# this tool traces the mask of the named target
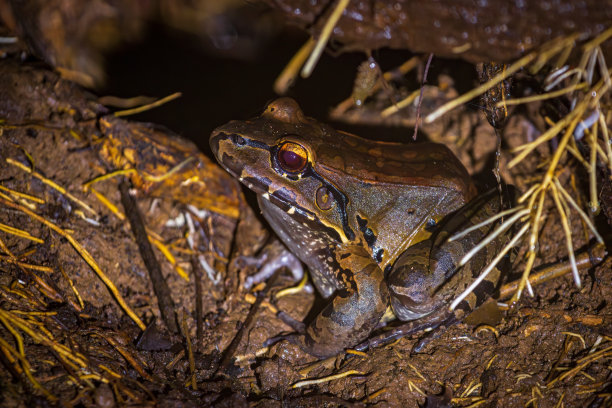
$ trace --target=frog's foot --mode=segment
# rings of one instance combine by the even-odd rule
[[[427,317],[426,321],[417,320],[404,323],[386,332],[368,339],[354,348],[359,351],[363,351],[367,349],[382,346],[400,338],[416,334],[420,332],[426,332],[415,344],[412,349],[412,353],[419,353],[431,341],[443,333],[445,328],[452,326],[458,322],[457,318],[452,313],[448,313],[446,309],[441,312],[437,312]]]
[[[244,284],[245,289],[249,289],[256,284],[267,280],[278,268],[287,267],[290,271],[295,281],[300,281],[304,275],[304,271],[300,260],[285,248],[279,251],[273,251],[271,254],[267,252],[258,257],[250,257],[244,256],[239,259],[247,265],[259,268],[259,272],[246,278]],[[313,291],[311,285],[306,285],[305,290]]]

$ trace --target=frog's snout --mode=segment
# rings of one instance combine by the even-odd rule
[[[224,140],[227,138],[227,134],[222,130],[219,129],[221,128],[216,128],[211,134],[209,140],[209,144],[213,153],[215,157],[219,160],[218,152],[219,150],[219,144],[220,140]]]
[[[244,146],[248,143],[242,136],[226,128],[225,125],[214,130],[211,134],[209,141],[211,149],[215,157],[221,166],[225,168],[229,173],[236,177],[240,173],[243,166],[238,156],[235,148]]]

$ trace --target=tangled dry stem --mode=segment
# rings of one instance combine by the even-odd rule
[[[571,102],[571,111],[561,118],[535,140],[517,147],[513,152],[518,153],[508,164],[509,169],[514,167],[545,143],[560,137],[558,146],[546,164],[547,170],[533,182],[525,194],[519,198],[517,208],[503,215],[515,214],[499,226],[463,259],[462,263],[466,262],[489,242],[512,225],[519,231],[475,281],[451,305],[452,310],[472,291],[511,248],[520,243],[520,239],[526,234],[528,238],[527,260],[513,301],[517,301],[526,288],[533,295],[529,277],[535,263],[543,220],[547,215],[547,199],[552,199],[561,221],[574,280],[577,287],[582,286],[576,263],[570,221],[571,209],[579,215],[599,243],[603,244],[603,240],[587,214],[599,212],[597,192],[597,165],[601,162],[612,175],[612,157],[607,122],[609,105],[602,104],[602,99],[609,101],[612,82],[600,45],[612,37],[612,27],[582,46],[582,57],[579,67],[571,70],[565,64],[578,36],[571,36],[555,40],[545,45],[539,50],[522,58],[499,75],[476,89],[446,104],[428,116],[427,120],[431,121],[456,106],[491,88],[508,76],[522,68],[527,69],[534,74],[558,57],[552,66],[553,70],[546,80],[545,87],[547,91],[565,82],[570,84],[559,90],[531,97],[504,101],[499,103],[516,104],[537,101],[567,95]],[[569,153],[585,166],[589,176],[589,210],[583,209],[561,183],[558,176],[563,170],[560,164]],[[590,150],[590,158],[583,158],[576,146],[576,140],[584,137]],[[500,217],[496,216],[486,222],[492,222]]]

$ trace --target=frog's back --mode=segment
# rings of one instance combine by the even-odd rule
[[[367,182],[397,184],[405,184],[428,187],[442,187],[460,191],[473,192],[472,182],[466,169],[450,149],[441,144],[427,142],[421,143],[397,143],[373,141],[340,131],[333,131],[333,135],[329,134],[324,138],[320,138],[316,147],[318,163],[325,163],[328,172],[338,172]],[[351,152],[347,154],[347,146],[350,146]]]

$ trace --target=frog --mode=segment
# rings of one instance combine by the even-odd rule
[[[298,344],[307,352],[318,357],[327,357],[364,342],[378,326],[389,306],[400,320],[416,322],[414,327],[432,329],[459,319],[483,297],[479,294],[468,298],[452,312],[448,307],[449,301],[469,284],[488,255],[478,257],[478,267],[464,267],[457,273],[458,258],[467,251],[463,248],[484,236],[481,227],[457,242],[445,242],[451,230],[441,225],[456,227],[472,223],[500,209],[495,198],[479,200],[480,206],[461,211],[479,195],[467,170],[447,146],[430,142],[414,143],[385,142],[367,139],[334,128],[305,115],[295,99],[283,97],[269,103],[260,116],[249,120],[234,120],[214,130],[209,138],[213,154],[224,169],[255,193],[262,215],[289,251],[307,266],[312,282],[327,304],[301,332],[285,338]],[[497,282],[495,275],[486,287],[487,291]]]

